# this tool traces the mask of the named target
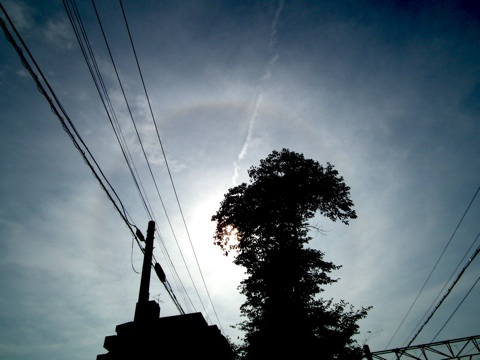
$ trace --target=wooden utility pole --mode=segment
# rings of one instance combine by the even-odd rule
[[[155,359],[196,359],[223,360],[233,360],[234,356],[231,347],[216,325],[209,326],[201,313],[185,314],[160,318],[160,308],[157,302],[149,299],[149,287],[151,275],[155,222],[149,221],[146,239],[137,228],[137,236],[141,241],[145,242],[144,257],[138,301],[135,310],[134,321],[118,325],[115,330],[117,335],[105,336],[104,347],[109,353],[97,355],[97,360],[112,360],[134,359],[138,360]],[[165,283],[166,277],[159,263],[155,263],[155,270],[161,282]]]
[[[155,222],[151,220],[148,224],[147,235],[145,241],[145,245],[143,265],[141,279],[138,301],[136,307],[134,321],[139,322],[147,321],[150,319],[158,318],[159,314],[159,309],[158,304],[154,304],[149,301],[149,289],[151,273],[155,225]]]

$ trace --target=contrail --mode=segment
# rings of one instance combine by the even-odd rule
[[[273,54],[271,58],[265,67],[264,71],[256,98],[252,114],[249,121],[249,125],[246,137],[240,152],[236,160],[233,165],[234,169],[232,180],[233,185],[236,187],[239,173],[239,162],[244,159],[250,146],[255,122],[258,115],[258,111],[261,104],[267,81],[270,79],[272,72],[274,66],[279,57],[278,53],[274,52],[276,43],[277,23],[284,5],[284,0],[280,0],[273,20],[271,26],[269,49]]]

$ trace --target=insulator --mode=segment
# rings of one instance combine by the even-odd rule
[[[136,236],[138,237],[140,241],[145,242],[145,239],[143,235],[139,229],[137,228],[136,232]]]
[[[162,283],[164,283],[166,280],[166,276],[160,264],[158,263],[156,263],[154,267],[156,273]]]

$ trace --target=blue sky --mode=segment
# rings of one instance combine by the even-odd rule
[[[90,2],[79,2],[78,6],[109,93],[153,209],[162,241],[194,306],[217,325],[195,260],[196,256],[224,333],[235,340],[240,334],[229,326],[238,322],[242,298],[236,289],[244,274],[212,244],[214,225],[210,220],[228,188],[248,179],[246,170],[275,149],[290,148],[322,163],[332,162],[349,185],[358,216],[348,227],[319,217],[314,223],[326,230],[326,235],[316,234],[310,245],[325,252],[327,259],[344,267],[333,275],[342,279],[323,293],[324,298],[344,299],[357,307],[373,305],[368,317],[360,323],[359,343],[367,342],[373,351],[404,345],[450,276],[478,246],[480,200],[476,198],[402,327],[391,339],[440,256],[480,184],[480,9],[473,1],[294,1],[188,1],[124,1],[124,6],[149,95],[190,237],[186,233],[147,105],[118,2],[97,1],[98,10],[134,116],[174,231],[170,227],[146,166]],[[104,336],[113,334],[116,325],[133,319],[140,278],[131,268],[141,269],[141,253],[132,243],[130,232],[88,169],[3,34],[0,43],[1,126],[0,139],[1,184],[0,192],[0,357],[7,359],[91,358],[102,352]],[[122,200],[136,226],[146,231],[148,220],[76,40],[61,1],[1,1],[78,130]],[[480,275],[476,259],[414,343],[430,342]],[[480,288],[477,284],[435,340],[450,339],[480,334],[477,318]],[[161,317],[179,314],[157,278],[152,278],[151,297],[161,299]],[[154,254],[163,266],[167,259],[158,242]],[[179,297],[170,267],[165,266],[167,275]],[[198,289],[193,288],[185,263]]]

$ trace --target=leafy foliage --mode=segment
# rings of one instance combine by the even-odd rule
[[[366,316],[368,308],[354,309],[342,300],[338,303],[317,297],[323,291],[322,286],[336,282],[329,274],[340,267],[323,260],[324,255],[321,251],[304,247],[311,239],[308,233],[310,220],[314,217],[317,211],[333,221],[339,220],[346,224],[356,217],[348,187],[331,164],[324,167],[314,160],[305,159],[303,155],[284,149],[280,152],[274,151],[256,167],[251,167],[248,172],[251,181],[229,189],[212,221],[216,221],[215,244],[221,248],[226,255],[233,251],[235,264],[245,267],[248,277],[241,282],[239,289],[246,299],[240,310],[246,320],[238,325],[245,333],[245,342],[240,348],[240,353],[244,359],[284,358],[307,358],[314,354],[323,359],[357,359],[361,348],[351,339],[358,329],[357,321]]]

